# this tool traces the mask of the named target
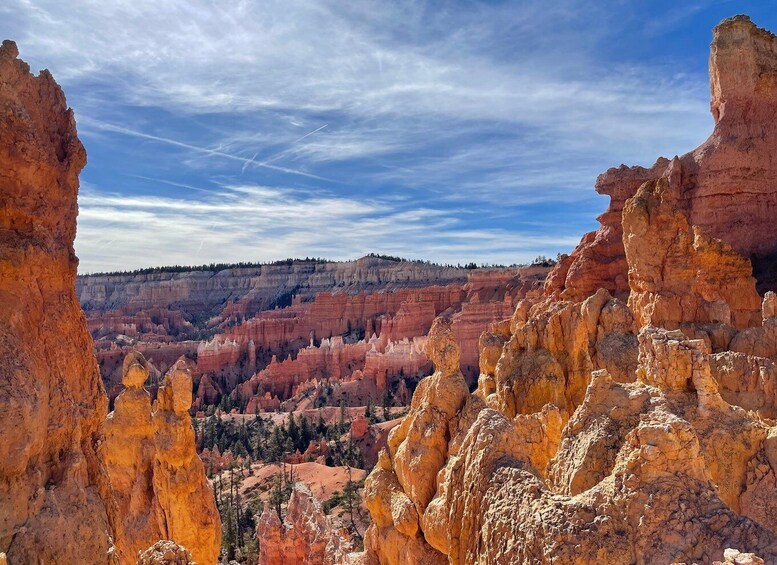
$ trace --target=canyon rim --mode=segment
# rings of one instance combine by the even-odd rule
[[[33,76],[11,40],[0,49],[0,562],[116,564],[312,563],[343,564],[777,564],[777,221],[777,37],[742,15],[723,20],[713,29],[709,70],[713,131],[704,144],[684,155],[658,159],[653,166],[611,168],[596,179],[596,191],[611,198],[596,231],[586,234],[570,254],[516,266],[455,266],[374,254],[351,261],[302,260],[145,269],[78,276],[75,249],[78,183],[87,158],[62,90],[48,71]]]

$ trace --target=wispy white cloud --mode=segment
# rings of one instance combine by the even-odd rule
[[[687,151],[703,140],[711,124],[707,107],[708,92],[703,72],[678,72],[669,61],[637,65],[617,58],[619,19],[629,4],[618,1],[534,0],[498,3],[359,0],[283,0],[216,2],[208,0],[72,0],[6,0],[1,8],[0,34],[17,39],[23,56],[35,66],[50,68],[76,108],[80,134],[91,144],[123,150],[125,142],[144,143],[137,167],[126,165],[123,177],[145,181],[157,194],[134,190],[126,181],[117,189],[105,165],[90,156],[90,171],[101,171],[99,185],[86,186],[81,202],[78,248],[84,270],[127,268],[152,263],[189,263],[194,255],[205,260],[273,259],[315,254],[347,259],[370,250],[456,262],[468,260],[510,263],[569,248],[577,241],[585,221],[561,222],[542,217],[491,226],[487,220],[542,203],[576,208],[597,198],[591,189],[596,173],[622,162],[648,165],[657,157]],[[675,14],[679,22],[708,3],[700,1]],[[188,197],[165,196],[160,187],[185,189]],[[603,60],[603,48],[617,56]]]
[[[324,0],[269,0],[261,3],[237,2],[127,0],[99,3],[82,0],[68,3],[10,0],[18,13],[19,38],[26,55],[52,66],[61,81],[115,81],[117,92],[129,103],[170,108],[183,113],[224,112],[286,112],[304,117],[312,113],[336,113],[342,116],[342,129],[354,139],[360,132],[373,151],[382,151],[371,134],[380,115],[397,125],[383,138],[396,148],[396,138],[409,129],[408,146],[416,148],[443,129],[455,130],[473,121],[496,122],[520,127],[536,127],[563,140],[591,144],[593,140],[652,138],[650,134],[682,114],[692,127],[679,130],[663,143],[668,145],[698,141],[707,111],[702,103],[707,94],[703,82],[674,77],[661,68],[636,69],[621,65],[602,66],[591,54],[612,19],[606,8],[566,0],[507,3],[500,7],[474,6],[458,12],[420,1],[386,2],[368,0],[349,4]],[[319,136],[309,154],[327,160],[326,143]],[[507,57],[494,56],[502,43],[519,52]],[[423,125],[433,126],[424,138],[416,135]],[[343,154],[337,144],[332,144],[334,155]],[[406,122],[420,123],[418,128],[408,128]]]
[[[298,190],[256,186],[224,186],[220,193],[193,199],[141,196],[129,197],[97,191],[87,184],[82,189],[76,247],[81,258],[81,273],[148,266],[151,258],[164,258],[164,264],[189,264],[199,256],[205,261],[269,260],[300,255],[298,249],[305,248],[307,255],[349,260],[364,254],[368,250],[455,263],[464,259],[495,263],[510,263],[533,258],[549,247],[573,245],[574,238],[527,233],[518,238],[514,234],[501,229],[459,230],[461,211],[430,208],[402,209],[392,202],[379,199],[360,201],[302,193]]]

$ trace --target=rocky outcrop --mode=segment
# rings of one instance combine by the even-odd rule
[[[143,386],[148,378],[148,364],[140,353],[131,353],[125,358],[123,383],[126,388],[116,399],[114,411],[108,415],[105,428],[105,438],[101,455],[105,461],[118,511],[119,540],[125,555],[125,563],[132,563],[137,554],[164,537],[159,520],[160,508],[158,499],[153,487],[154,466],[156,458],[151,398]]]
[[[547,280],[544,297],[530,296],[518,303],[511,320],[491,324],[481,336],[478,388],[473,395],[432,377],[421,382],[413,398],[411,411],[393,433],[365,485],[366,504],[374,521],[365,538],[365,562],[536,563],[766,563],[777,561],[777,509],[773,503],[777,486],[776,426],[766,418],[775,412],[776,298],[771,294],[759,299],[749,257],[773,251],[777,230],[765,217],[777,186],[773,177],[774,115],[777,110],[777,38],[755,27],[746,17],[737,17],[716,27],[711,62],[715,132],[701,148],[681,158],[659,160],[653,168],[614,169],[597,179],[597,189],[611,195],[610,209],[600,218],[602,229],[587,236],[570,256],[563,259]],[[455,375],[458,357],[443,332],[427,342],[438,375]],[[756,229],[744,230],[752,217]],[[433,332],[447,325],[436,320]]]
[[[114,411],[107,416],[106,439],[102,449],[118,510],[117,536],[127,564],[134,563],[134,556],[160,539],[172,540],[185,546],[199,563],[215,563],[220,549],[221,525],[214,499],[206,479],[203,465],[195,451],[194,433],[188,413],[192,398],[191,376],[183,359],[175,364],[166,375],[153,408],[149,394],[143,386],[149,376],[148,363],[140,353],[131,353],[125,358],[123,382],[126,388],[116,399]]]
[[[617,296],[628,291],[626,258],[622,240],[621,214],[624,204],[646,182],[659,180],[672,170],[677,182],[676,207],[685,214],[689,223],[710,237],[726,244],[744,258],[755,257],[756,271],[763,272],[761,290],[770,290],[776,280],[771,265],[777,250],[777,235],[772,227],[774,211],[777,206],[777,164],[772,157],[777,141],[777,88],[775,84],[777,68],[773,35],[757,27],[745,16],[738,16],[724,21],[715,28],[710,57],[711,109],[715,123],[712,135],[699,148],[674,160],[660,158],[650,169],[623,166],[609,170],[596,180],[597,192],[611,196],[610,207],[599,219],[602,225],[600,229],[585,236],[576,250],[548,276],[547,291],[577,301],[604,287]]]
[[[459,366],[459,349],[454,337],[449,319],[437,318],[430,331],[427,342],[427,353],[435,364],[436,372],[421,381],[413,397],[410,412],[400,424],[390,432],[388,439],[388,453],[380,457],[377,465],[365,484],[365,491],[373,523],[365,538],[366,543],[383,563],[413,562],[416,558],[424,562],[444,562],[444,556],[436,551],[417,535],[423,515],[436,490],[437,475],[444,465],[447,458],[453,420],[466,401],[468,390]]]
[[[636,313],[638,326],[652,324],[674,329],[681,325],[718,324],[744,329],[759,323],[761,319],[761,301],[757,292],[750,261],[725,243],[710,236],[700,226],[692,226],[678,205],[683,183],[682,162],[678,159],[674,159],[661,179],[644,183],[632,198],[628,200],[623,212],[623,238],[629,269],[629,282],[631,290],[628,306]],[[726,342],[717,344],[722,348],[728,346]]]
[[[138,556],[136,565],[196,565],[193,561],[190,553],[186,548],[181,546],[170,540],[160,540],[146,550],[141,552]]]
[[[67,108],[64,95],[47,70],[34,77],[19,58],[15,43],[6,40],[0,48],[0,251],[0,552],[6,553],[9,563],[107,563],[112,545],[112,510],[107,472],[97,453],[108,405],[85,320],[74,291],[77,262],[73,247],[76,227],[78,176],[86,161],[85,150],[78,139],[72,111]]]
[[[342,337],[338,336],[322,340],[318,347],[312,344],[298,352],[296,358],[289,357],[279,362],[275,356],[267,367],[236,388],[231,396],[237,403],[246,402],[245,413],[254,413],[257,408],[263,408],[265,397],[288,399],[302,395],[310,397],[312,388],[317,399],[324,403],[336,404],[341,398],[348,405],[364,405],[368,398],[377,402],[399,377],[419,377],[427,373],[432,365],[424,352],[425,337],[416,337],[411,341],[405,338],[398,342],[387,341],[383,333],[380,338],[374,335],[367,341],[362,339],[355,343],[345,343]],[[316,387],[320,383],[326,383],[328,387]]]
[[[257,523],[257,537],[260,541],[259,565],[301,565],[312,563],[327,565],[342,563],[346,556],[353,548],[348,532],[336,518],[326,515],[323,511],[320,503],[312,494],[309,488],[303,482],[296,482],[293,487],[288,506],[287,512],[282,522],[274,509],[267,506]]]
[[[195,450],[195,436],[188,411],[192,403],[192,378],[185,361],[181,360],[166,374],[163,386],[159,389],[152,416],[156,449],[156,458],[153,471],[153,486],[161,511],[159,518],[164,539],[172,539],[190,550],[195,561],[199,563],[215,563],[220,550],[221,534],[221,523],[213,495],[205,475],[204,467]]]

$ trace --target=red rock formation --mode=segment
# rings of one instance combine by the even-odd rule
[[[19,58],[15,43],[6,40],[0,48],[0,254],[0,461],[0,549],[11,563],[108,563],[112,532],[110,521],[112,514],[107,474],[95,451],[101,440],[107,402],[85,321],[74,291],[77,262],[73,247],[76,227],[78,176],[86,161],[85,150],[78,139],[72,111],[67,108],[64,95],[47,70],[34,77]]]
[[[774,359],[777,349],[777,300],[770,293],[760,305],[747,254],[770,253],[777,229],[753,208],[772,201],[775,188],[771,156],[775,146],[773,117],[777,109],[777,39],[739,16],[716,27],[711,64],[716,132],[701,149],[673,161],[660,160],[653,169],[610,170],[596,185],[613,196],[599,232],[585,237],[578,248],[556,268],[546,284],[546,295],[519,301],[510,323],[493,323],[481,337],[479,390],[470,396],[438,376],[453,374],[459,358],[450,338],[428,340],[437,372],[419,384],[409,413],[393,433],[365,485],[366,503],[374,522],[365,536],[365,562],[536,563],[608,563],[777,562],[777,472],[776,427],[753,411],[771,414],[775,410]],[[743,229],[750,214],[764,237],[758,241]]]
[[[304,565],[310,563],[329,565],[343,562],[344,557],[353,549],[347,530],[335,518],[325,515],[319,502],[314,498],[310,490],[304,483],[299,482],[294,485],[288,505],[288,511],[282,523],[274,509],[266,507],[257,524],[257,537],[260,541],[259,565]]]
[[[201,377],[197,386],[196,398],[193,404],[194,408],[201,408],[209,405],[213,405],[217,403],[223,392],[210,376],[206,374]]]
[[[775,60],[773,35],[754,26],[746,16],[739,16],[722,22],[715,30],[710,56],[711,108],[715,124],[712,135],[702,146],[678,159],[682,174],[679,179],[677,207],[685,213],[691,225],[696,226],[709,236],[727,244],[746,259],[753,255],[767,259],[777,252],[777,236],[772,228],[774,211],[777,206],[777,164],[771,156],[777,143],[777,89],[774,84],[777,65]],[[611,196],[610,208],[599,219],[603,226],[598,231],[586,235],[577,249],[552,272],[548,279],[548,293],[563,293],[568,299],[579,300],[601,288],[619,294],[627,291],[627,271],[619,217],[624,204],[643,183],[665,177],[672,162],[662,157],[650,170],[638,167],[610,169],[596,180],[597,191]]]
[[[123,382],[126,388],[116,399],[114,411],[108,415],[105,440],[101,453],[108,469],[113,495],[118,507],[117,542],[124,556],[119,562],[133,564],[137,554],[161,539],[168,539],[183,544],[199,563],[215,563],[220,548],[221,526],[214,499],[206,480],[203,464],[196,455],[193,429],[187,413],[191,403],[191,377],[183,361],[178,362],[168,373],[152,410],[150,395],[143,387],[149,375],[148,364],[141,354],[133,352],[125,358]]]
[[[636,322],[639,327],[650,324],[674,329],[683,324],[726,324],[741,329],[756,325],[761,319],[761,300],[757,294],[750,261],[719,240],[712,239],[700,226],[692,227],[678,206],[683,174],[681,162],[676,158],[668,168],[665,176],[655,181],[646,182],[627,203],[623,212],[624,243],[629,267],[629,281],[632,291],[629,297],[629,305],[637,316]],[[726,348],[727,342],[718,345]]]
[[[482,328],[490,322],[510,316],[516,299],[539,292],[531,281],[543,276],[545,271],[539,267],[526,273],[491,271],[473,274],[463,291],[463,301],[446,306],[450,302],[430,300],[429,288],[402,294],[396,315],[384,314],[374,318],[372,326],[378,328],[379,337],[374,336],[367,342],[345,343],[338,336],[323,341],[319,347],[309,346],[298,351],[297,357],[278,362],[275,356],[266,368],[238,387],[232,398],[250,398],[246,409],[249,413],[262,403],[267,392],[284,400],[299,395],[322,397],[321,382],[336,383],[336,392],[324,401],[344,399],[349,405],[363,405],[371,396],[375,402],[401,377],[416,377],[427,373],[431,368],[428,358],[423,352],[424,338],[434,316],[440,312],[450,312],[455,335],[462,349],[463,367],[470,376],[477,373],[477,344]],[[239,357],[237,340],[247,341],[239,326],[241,337],[218,337],[205,347],[223,351],[224,358],[212,363],[212,367],[234,365]],[[307,314],[331,310],[331,297],[320,297],[328,306],[310,310]],[[199,370],[211,369],[211,360],[206,367],[201,360]],[[315,315],[318,319],[327,318],[319,313]],[[204,359],[202,349],[198,359]],[[253,320],[265,318],[262,314]]]
[[[407,271],[407,264],[367,258],[354,263],[312,264],[312,271],[306,273],[294,266],[274,266],[209,273],[93,276],[82,278],[79,288],[84,305],[90,309],[89,321],[96,343],[98,359],[111,399],[120,391],[121,359],[131,349],[142,351],[153,365],[152,375],[160,375],[182,355],[198,360],[193,375],[208,375],[207,391],[197,392],[198,400],[213,400],[215,389],[229,394],[240,382],[265,369],[272,394],[284,400],[296,394],[297,386],[311,380],[342,379],[363,370],[350,380],[365,380],[366,386],[379,396],[393,378],[429,370],[428,362],[416,355],[402,360],[403,345],[387,353],[388,341],[400,342],[424,336],[436,315],[446,312],[452,316],[462,348],[463,368],[469,379],[477,374],[477,339],[484,323],[509,316],[515,300],[533,291],[546,274],[546,268],[456,270],[433,267]],[[307,349],[309,342],[344,337],[352,367]],[[287,287],[294,293],[289,307],[263,311],[263,307],[276,303],[273,293]],[[363,335],[367,338],[376,333],[381,341],[377,351],[386,356],[363,357],[372,348],[350,342]],[[260,394],[260,399],[250,401],[254,408],[264,396],[255,379],[251,389],[239,392],[243,398]],[[226,332],[203,342],[188,340],[206,331],[212,334],[216,327]],[[215,315],[206,321],[201,312],[203,305],[192,302],[197,295]],[[291,354],[293,359],[268,368],[273,357],[284,360]],[[350,384],[348,389],[356,388],[360,398],[370,394]],[[225,298],[232,295],[240,297],[237,302]],[[279,286],[268,285],[270,276]],[[333,286],[322,292],[328,280]]]
[[[159,520],[164,539],[172,539],[190,550],[195,561],[199,563],[215,563],[220,551],[221,535],[221,523],[212,492],[205,476],[204,467],[195,450],[195,435],[188,412],[192,402],[192,378],[185,361],[181,360],[174,365],[166,375],[163,386],[159,389],[152,416],[154,427],[154,440],[156,447],[156,458],[153,471],[153,488],[161,509]]]
[[[356,435],[354,433],[353,424],[350,433],[350,439],[359,450],[364,462],[364,469],[371,469],[377,463],[380,451],[387,446],[388,437],[392,430],[401,423],[402,418],[395,418],[395,419],[370,425],[363,431],[362,435],[357,435],[362,431],[357,426]],[[358,415],[354,422],[359,419]],[[346,442],[349,438],[344,438]]]

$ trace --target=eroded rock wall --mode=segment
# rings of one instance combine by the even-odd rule
[[[86,154],[77,136],[74,118],[61,90],[47,70],[34,77],[19,56],[14,42],[4,41],[0,53],[0,552],[5,552],[10,563],[107,563],[112,546],[111,507],[107,472],[97,453],[108,405],[84,316],[75,293],[77,260],[73,248],[76,227],[78,175],[86,162]]]
[[[544,296],[519,301],[511,320],[491,324],[480,338],[480,376],[475,394],[459,391],[440,375],[456,375],[458,358],[447,323],[436,321],[428,343],[437,371],[418,385],[409,415],[392,433],[365,485],[366,502],[374,521],[365,538],[364,562],[397,563],[650,563],[777,562],[777,525],[774,504],[777,470],[774,421],[777,300],[771,293],[760,299],[749,256],[774,251],[777,231],[769,213],[777,186],[774,175],[777,37],[755,27],[745,16],[724,21],[715,29],[710,67],[715,132],[702,147],[680,158],[659,160],[653,168],[612,169],[597,179],[597,190],[612,196],[599,231],[584,237],[579,247],[549,275]]]

